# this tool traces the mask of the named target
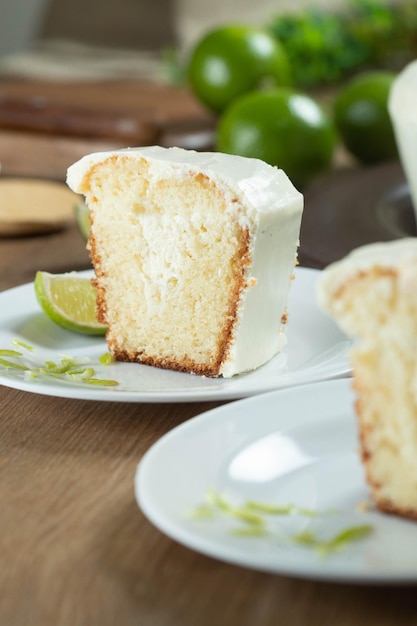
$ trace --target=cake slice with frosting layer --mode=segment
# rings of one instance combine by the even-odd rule
[[[228,377],[257,368],[277,354],[285,343],[286,305],[295,264],[303,204],[303,199],[283,171],[258,160],[216,153],[201,153],[175,148],[153,146],[87,155],[68,169],[67,183],[73,190],[84,195],[91,212],[89,247],[95,271],[100,321],[108,325],[107,340],[110,352],[119,360],[136,362],[213,377]]]

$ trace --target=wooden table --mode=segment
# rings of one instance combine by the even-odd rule
[[[414,587],[380,587],[322,583],[262,573],[226,564],[191,551],[166,537],[150,524],[136,505],[133,488],[134,469],[144,453],[164,434],[174,427],[219,403],[161,404],[123,404],[53,398],[0,387],[0,559],[0,625],[9,626],[274,626],[414,626],[417,622],[417,593]],[[0,291],[31,280],[37,268],[57,272],[87,268],[90,263],[76,225],[57,233],[41,236],[0,240]]]
[[[312,582],[261,573],[222,563],[184,548],[163,535],[149,523],[135,503],[133,485],[135,468],[142,456],[159,437],[184,421],[212,407],[216,403],[166,404],[112,404],[47,397],[0,387],[0,556],[0,624],[10,626],[210,626],[216,625],[263,626],[281,624],[288,626],[411,626],[417,623],[417,596],[415,588],[382,588]],[[56,272],[87,267],[89,262],[82,238],[74,227],[52,235],[0,240],[0,288],[5,289],[32,279],[36,269],[43,268]]]

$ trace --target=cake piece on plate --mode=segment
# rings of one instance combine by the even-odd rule
[[[227,377],[259,367],[279,352],[285,342],[286,305],[295,264],[304,197],[294,187],[284,172],[258,160],[217,153],[200,153],[181,149],[152,146],[87,155],[68,169],[67,182],[72,190],[84,194],[91,213],[91,226],[88,246],[95,271],[100,321],[108,325],[107,341],[110,351],[117,360],[139,362],[159,367],[213,377]]]
[[[337,320],[344,331],[357,339],[351,353],[362,459],[373,498],[381,510],[417,519],[417,239],[409,238],[386,243],[371,244],[357,249],[344,259],[329,266],[324,272],[319,283],[319,302]]]

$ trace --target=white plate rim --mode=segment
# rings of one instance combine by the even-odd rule
[[[124,390],[115,388],[101,388],[41,383],[10,377],[0,370],[0,385],[28,392],[57,397],[99,401],[157,403],[233,400],[271,391],[276,389],[329,379],[350,376],[351,368],[348,359],[348,350],[350,342],[334,323],[322,313],[323,319],[331,330],[338,333],[340,349],[336,357],[330,357],[317,365],[308,366],[297,371],[284,373],[266,384],[254,381],[256,376],[271,365],[267,364],[254,372],[230,379],[204,379],[195,376],[193,381],[189,377],[193,375],[169,372],[148,366],[135,364],[117,364],[117,366],[131,366],[142,372],[149,374],[151,369],[155,384],[153,389]],[[39,313],[33,294],[33,283],[30,282],[0,293],[0,308],[3,300],[21,299],[24,305],[27,300],[34,313]],[[318,278],[320,270],[298,267],[295,274],[308,284],[313,284]],[[158,381],[163,375],[175,376],[180,383],[173,389],[158,389]],[[197,389],[184,388],[184,380],[187,384],[197,380],[201,386]],[[92,271],[88,270],[79,274],[87,276],[92,275]],[[102,337],[102,352],[106,351],[105,341]],[[283,352],[291,350],[291,341]],[[4,326],[0,329],[0,339],[5,330]],[[0,313],[0,326],[5,314]],[[88,338],[92,342],[101,340],[96,338]],[[288,306],[291,312],[291,293]],[[59,328],[57,332],[68,333]],[[312,301],[311,306],[317,307],[316,303]],[[291,332],[290,320],[288,334]],[[274,363],[277,355],[270,363]],[[10,346],[0,345],[1,348]],[[19,338],[26,340],[25,336]]]

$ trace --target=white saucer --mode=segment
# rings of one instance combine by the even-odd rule
[[[318,383],[269,393],[225,405],[190,420],[165,435],[147,452],[138,466],[135,481],[136,498],[143,512],[158,529],[183,545],[220,560],[255,569],[313,579],[375,583],[417,583],[417,524],[362,507],[369,499],[359,458],[356,425],[350,381],[345,379]],[[222,516],[211,519],[197,519],[190,515],[201,503],[210,488],[237,506],[248,500],[270,504],[293,505],[319,512],[317,516],[292,515],[268,516],[273,534],[260,537],[237,537],[230,533],[239,523],[231,516]],[[313,531],[326,540],[349,527],[371,525],[372,534],[323,558],[314,551],[293,541],[294,535],[303,531]]]

